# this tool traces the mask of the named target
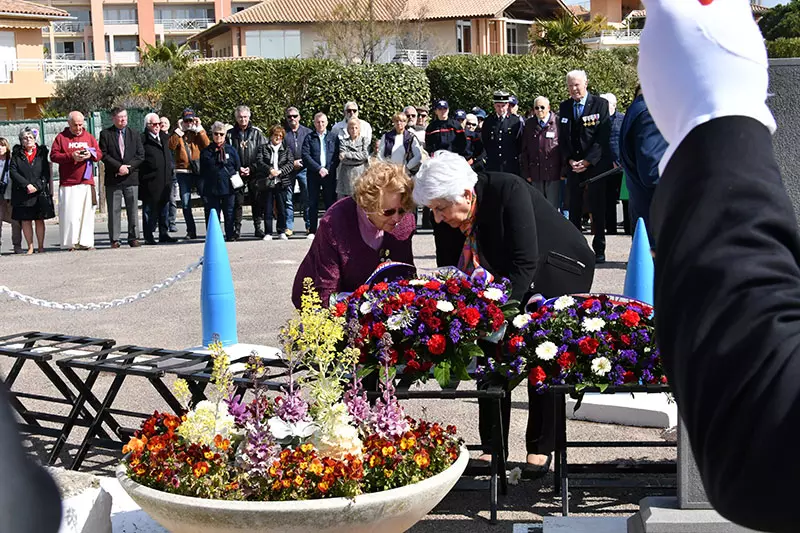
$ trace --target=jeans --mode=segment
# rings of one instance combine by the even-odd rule
[[[270,189],[262,194],[264,202],[264,229],[266,235],[272,235],[273,205],[277,213],[277,230],[279,234],[284,232],[287,225],[285,201],[286,196],[284,189]]]
[[[307,231],[309,226],[308,188],[307,177],[307,169],[303,169],[295,176],[290,187],[285,190],[286,198],[285,203],[286,207],[287,229],[294,231],[294,186],[295,180],[299,187],[299,200],[303,210],[303,218]]]
[[[217,210],[218,216],[222,216],[224,220],[225,236],[226,240],[232,240],[235,234],[234,213],[234,194],[220,196],[213,196],[205,197],[206,206],[209,212],[213,209]]]
[[[318,224],[320,191],[322,192],[323,202],[326,210],[336,201],[336,184],[335,175],[330,174],[322,179],[317,173],[310,173],[308,179],[309,211],[309,233],[316,233]]]
[[[171,191],[170,200],[167,207],[168,211],[167,215],[168,219],[168,223],[170,228],[174,227],[176,223],[177,211],[177,203],[180,198],[180,189],[178,184],[177,175],[173,173],[170,191]]]
[[[179,186],[183,214],[187,227],[187,234],[192,237],[197,237],[196,227],[191,207],[191,193],[193,186],[204,201],[206,201],[203,194],[204,186],[204,181],[199,175],[184,173],[178,173],[177,178]]]

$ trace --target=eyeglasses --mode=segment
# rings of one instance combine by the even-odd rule
[[[544,110],[547,108],[544,106],[535,106],[534,109],[537,110]]]
[[[428,116],[428,114],[426,113],[420,113],[419,116],[420,117],[424,118]]]
[[[290,114],[286,117],[289,118],[294,119],[299,117],[299,115],[297,114]]]
[[[159,122],[150,122],[147,124],[151,126],[156,125],[161,126],[161,123]]]
[[[219,136],[223,136],[223,137],[227,134],[224,132],[213,132],[213,134],[212,135],[216,137]]]
[[[396,214],[403,215],[407,213],[407,210],[403,208],[390,208],[392,209],[387,209],[376,213],[374,214],[379,214],[384,216],[386,217],[390,217]]]
[[[346,113],[357,113],[358,111],[358,109],[348,109],[347,108]]]
[[[416,118],[417,115],[415,114],[406,114],[406,115],[409,119],[412,118]]]
[[[477,123],[474,123],[468,122],[467,121],[466,126],[473,127],[477,127]]]

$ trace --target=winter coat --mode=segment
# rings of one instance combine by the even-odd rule
[[[348,196],[353,194],[353,186],[354,182],[367,168],[369,156],[369,142],[366,137],[360,136],[355,139],[351,139],[349,135],[339,137],[339,150],[340,158],[337,176],[337,185],[336,190],[337,194],[344,196]]]
[[[237,173],[241,165],[237,151],[230,144],[223,144],[221,147],[215,144],[211,144],[200,152],[200,163],[201,177],[204,181],[204,196],[209,197],[220,197],[235,193],[229,178]],[[224,157],[220,159],[220,150],[223,151]]]
[[[144,203],[157,201],[162,195],[165,188],[172,187],[173,157],[169,145],[169,136],[163,132],[159,132],[160,145],[149,132],[145,131],[140,137],[144,148],[144,160],[139,169],[139,197]]]
[[[557,181],[565,174],[559,141],[558,114],[551,112],[545,127],[541,126],[537,117],[532,117],[527,120],[524,129],[520,159],[521,176],[530,182]]]
[[[10,161],[11,195],[11,203],[13,207],[33,207],[37,205],[40,191],[47,191],[50,195],[52,190],[50,164],[48,160],[48,150],[46,146],[37,145],[37,151],[32,163],[29,163],[22,146],[18,145],[13,148]],[[37,192],[29,194],[27,190],[28,185],[36,186]]]
[[[291,176],[293,168],[293,160],[291,151],[285,144],[281,144],[278,150],[278,165],[277,169],[280,171],[279,177],[279,186],[275,189],[283,189],[288,188],[291,184]],[[272,169],[272,158],[273,152],[270,141],[260,147],[258,152],[254,169],[256,180],[269,177]]]

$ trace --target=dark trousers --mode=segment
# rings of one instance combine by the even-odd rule
[[[256,188],[254,179],[248,184],[247,197],[250,204],[255,233],[260,233],[262,227],[264,214],[263,206],[264,204],[263,193]]]
[[[606,194],[606,208],[605,227],[607,235],[615,235],[618,233],[617,224],[617,203],[619,199],[623,175],[620,174],[603,179],[607,181]]]
[[[330,174],[324,178],[321,178],[318,173],[308,172],[308,179],[309,211],[309,233],[316,233],[318,225],[318,219],[320,191],[322,194],[323,201],[326,211],[336,200],[336,183],[334,174]]]
[[[589,185],[588,189],[589,205],[592,216],[592,230],[593,236],[592,247],[596,255],[604,255],[606,246],[605,231],[606,193],[607,184],[604,179]],[[581,221],[583,210],[583,195],[584,189],[580,184],[591,176],[584,177],[580,174],[570,172],[567,181],[569,196],[569,218],[575,227],[582,230]]]
[[[266,192],[262,193],[263,203],[264,230],[266,235],[271,235],[273,231],[273,213],[277,214],[277,229],[278,233],[283,233],[286,228],[286,200],[285,191],[282,189],[268,189]]]
[[[168,187],[164,188],[160,196],[155,198],[145,198],[142,209],[143,215],[143,233],[146,240],[153,240],[156,228],[158,228],[158,234],[160,238],[168,235],[168,206],[171,194],[172,185],[170,184]]]
[[[237,237],[241,234],[242,221],[243,217],[243,206],[245,195],[244,188],[235,189],[233,194],[234,200],[234,230]]]
[[[196,237],[196,226],[191,207],[191,196],[192,188],[195,187],[199,195],[205,203],[204,190],[204,181],[199,175],[184,173],[176,173],[179,187],[183,213],[187,228],[187,234],[192,237]],[[208,209],[205,205],[206,224],[208,219]]]
[[[233,239],[235,231],[234,218],[234,194],[220,196],[209,196],[205,198],[206,202],[207,213],[210,214],[211,209],[217,210],[218,216],[224,217],[225,239],[229,240]]]

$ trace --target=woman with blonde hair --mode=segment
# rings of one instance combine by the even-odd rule
[[[413,183],[406,173],[403,166],[382,162],[374,162],[354,184],[353,196],[342,199],[330,207],[320,222],[316,236],[296,275],[292,296],[294,304],[299,308],[304,278],[310,277],[323,302],[327,304],[331,295],[340,292],[354,291],[367,280],[379,264],[389,259],[400,262],[413,263],[412,243],[411,239],[416,227],[412,199]]]
[[[339,165],[337,173],[337,180],[336,191],[339,199],[352,195],[355,182],[367,168],[369,159],[369,139],[361,133],[361,124],[359,119],[353,118],[347,122],[347,129],[339,137]]]
[[[408,172],[413,175],[417,171],[422,160],[422,152],[420,143],[416,136],[407,128],[408,118],[405,113],[400,112],[393,115],[392,120],[394,129],[388,132],[381,137],[377,152],[378,159],[404,165]]]

